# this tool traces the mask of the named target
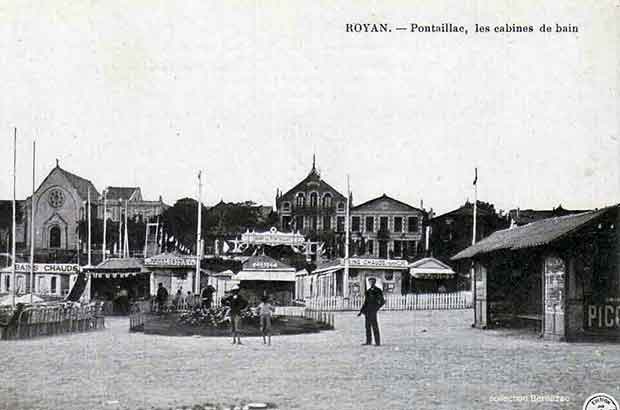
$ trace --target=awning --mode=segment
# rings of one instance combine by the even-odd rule
[[[345,268],[341,266],[334,266],[330,268],[323,269],[320,271],[316,271],[312,272],[314,273],[318,276],[328,275],[333,273],[339,270],[343,270]]]
[[[90,273],[92,278],[125,278],[142,274],[150,274],[150,271],[146,270],[142,262],[135,258],[111,258],[104,261],[95,267],[86,267],[82,270],[86,273]]]
[[[417,279],[447,279],[451,278],[456,274],[450,269],[435,269],[437,270],[429,269],[420,269],[412,268],[410,271],[411,276]]]
[[[145,274],[149,274],[151,273],[147,271],[127,272],[111,272],[107,271],[105,272],[91,272],[91,277],[94,278],[126,278],[131,276],[135,276]]]
[[[252,270],[250,271],[240,271],[234,278],[235,280],[244,281],[274,281],[295,282],[295,271],[284,272],[282,271],[264,271]]]
[[[454,276],[455,272],[446,264],[434,258],[430,258],[421,259],[410,264],[409,273],[410,271],[411,276],[417,279],[448,279]]]

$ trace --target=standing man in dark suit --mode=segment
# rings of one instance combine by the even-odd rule
[[[364,303],[363,304],[358,315],[365,314],[366,342],[364,345],[372,345],[371,329],[374,336],[376,346],[381,346],[379,327],[377,320],[377,313],[381,307],[385,304],[385,301],[382,290],[375,286],[376,282],[376,278],[369,278],[370,288],[366,291]]]

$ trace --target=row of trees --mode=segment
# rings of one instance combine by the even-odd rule
[[[201,211],[201,235],[206,241],[211,241],[217,238],[231,238],[248,229],[253,230],[267,230],[278,221],[274,212],[264,215],[261,208],[254,203],[249,201],[237,203],[221,203],[209,209],[203,205]],[[169,208],[159,217],[160,227],[168,238],[174,237],[174,241],[195,251],[198,202],[193,198],[182,198]],[[147,221],[139,218],[129,219],[127,228],[128,234],[129,248],[133,250],[142,249],[145,242],[146,222],[155,222],[158,218],[152,218]],[[108,248],[112,248],[115,243],[119,244],[119,223],[108,220],[106,228],[106,240]],[[101,246],[103,235],[103,219],[91,220],[91,234],[93,246]],[[87,237],[87,221],[81,220],[79,226],[79,234],[84,242]],[[123,225],[121,228],[123,236],[125,230]]]

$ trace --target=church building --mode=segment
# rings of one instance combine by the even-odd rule
[[[61,168],[57,161],[56,166],[50,172],[36,190],[33,195],[22,202],[23,220],[23,241],[20,247],[27,252],[30,245],[31,227],[34,223],[34,243],[36,251],[49,251],[74,253],[80,247],[79,228],[80,221],[87,220],[87,204],[90,195],[93,226],[95,219],[103,219],[103,196],[90,180],[81,177]],[[108,221],[119,221],[124,215],[125,200],[127,200],[127,207],[128,217],[135,219],[141,217],[145,220],[152,216],[160,215],[167,207],[160,197],[158,201],[144,201],[139,187],[109,187],[105,191],[107,198],[106,210]],[[93,243],[101,243],[102,238],[92,238]],[[34,219],[33,221],[31,207],[34,206]]]

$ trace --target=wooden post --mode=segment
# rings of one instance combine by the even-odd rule
[[[12,306],[15,307],[16,285],[16,218],[16,150],[17,130],[15,126],[14,131],[13,158],[13,189],[12,212],[12,273],[11,282]]]
[[[34,224],[35,208],[34,198],[35,190],[35,154],[36,144],[33,139],[33,146],[32,169],[32,184],[31,207],[31,235],[30,264],[30,303],[33,304],[33,297],[35,289],[34,268],[34,249],[35,223]]]

